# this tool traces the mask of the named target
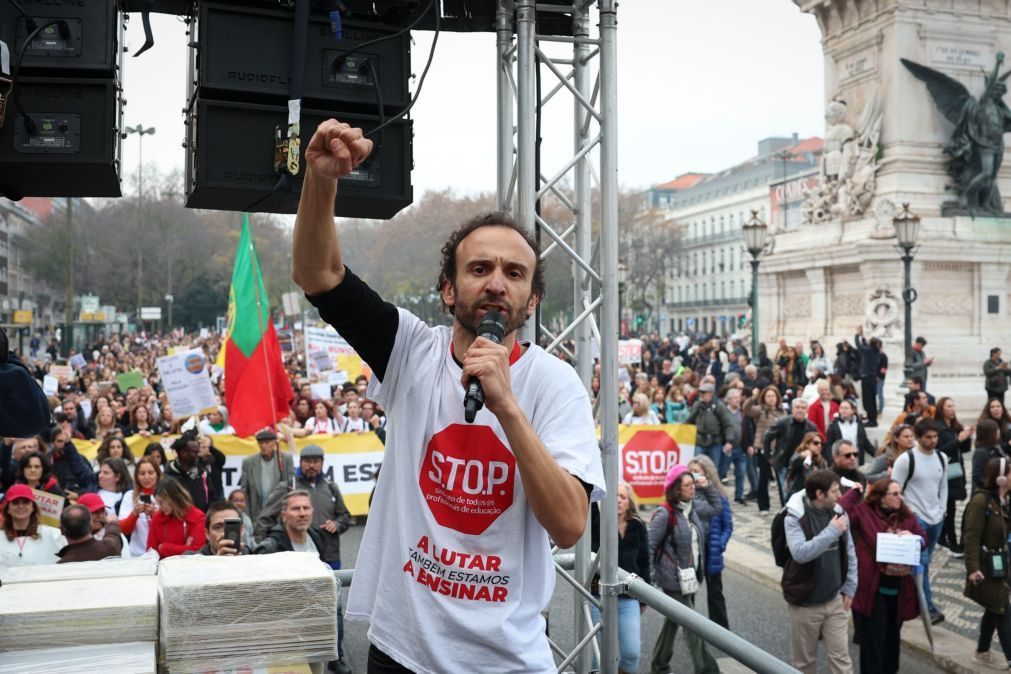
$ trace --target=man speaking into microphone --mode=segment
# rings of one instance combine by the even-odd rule
[[[549,538],[562,547],[573,546],[584,530],[589,502],[603,497],[604,483],[588,395],[572,368],[535,345],[518,341],[516,332],[534,311],[544,292],[544,269],[535,240],[504,213],[487,214],[468,221],[452,232],[443,247],[438,289],[444,307],[453,317],[453,327],[430,327],[406,310],[386,303],[346,266],[332,214],[338,181],[369,156],[373,145],[358,129],[331,119],[319,126],[305,150],[307,167],[293,238],[294,279],[327,322],[334,326],[374,370],[367,396],[384,404],[389,418],[383,468],[360,549],[346,617],[370,621],[369,673],[555,672],[541,613],[553,593],[554,577]]]

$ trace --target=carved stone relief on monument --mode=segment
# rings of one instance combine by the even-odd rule
[[[865,298],[861,293],[840,295],[833,298],[831,307],[833,315],[839,317],[861,316],[863,314],[865,305]]]
[[[803,295],[789,297],[784,306],[783,313],[785,318],[809,318],[811,315],[811,299],[810,295],[805,294]]]
[[[847,103],[838,97],[829,102],[825,113],[826,129],[821,170],[816,187],[807,191],[803,210],[806,224],[815,224],[864,214],[874,196],[878,163],[878,145],[882,119],[876,90],[862,110],[856,128],[849,123],[850,114]]]
[[[972,316],[971,298],[967,298],[965,294],[942,294],[933,293],[920,299],[920,311],[921,315],[940,316]]]
[[[879,288],[872,292],[864,315],[866,324],[869,328],[867,337],[876,337],[883,341],[901,338],[902,322],[902,317],[899,298],[889,290]]]

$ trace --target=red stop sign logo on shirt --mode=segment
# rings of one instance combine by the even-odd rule
[[[672,437],[664,431],[643,430],[635,433],[622,449],[622,470],[624,480],[630,484],[637,495],[642,498],[663,497],[663,482],[671,466],[680,462],[681,450]]]
[[[488,426],[454,424],[433,435],[428,445],[421,467],[419,485],[431,512],[440,525],[467,534],[480,535],[503,513],[512,505],[514,497],[515,457]]]

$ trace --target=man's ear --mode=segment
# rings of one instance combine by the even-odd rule
[[[526,310],[526,318],[529,319],[534,313],[538,304],[539,304],[540,298],[536,293],[532,293],[527,303]]]
[[[455,306],[455,289],[452,283],[449,279],[443,279],[440,289],[440,293],[442,297],[443,302],[447,307],[451,307]]]

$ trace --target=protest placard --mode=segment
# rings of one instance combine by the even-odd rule
[[[79,371],[85,368],[87,364],[86,360],[82,354],[75,354],[69,358],[69,362],[70,366]]]
[[[217,409],[217,403],[213,386],[206,368],[206,359],[201,349],[190,349],[162,357],[157,360],[157,367],[174,413],[177,418],[204,413]]]
[[[52,396],[57,394],[59,385],[59,382],[57,378],[50,375],[45,375],[43,381],[43,392],[48,396]]]
[[[58,529],[60,526],[60,518],[65,502],[65,498],[40,490],[32,489],[34,499],[40,510],[40,522],[42,524],[54,527]]]
[[[49,371],[50,375],[59,379],[64,379],[68,381],[73,380],[75,376],[73,368],[69,365],[51,365]]]
[[[121,393],[125,393],[130,388],[134,388],[141,389],[144,385],[144,381],[142,373],[138,371],[129,372],[117,374],[116,379],[116,383],[118,388]]]

